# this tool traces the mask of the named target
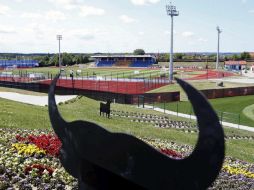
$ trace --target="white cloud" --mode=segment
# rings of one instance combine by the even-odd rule
[[[200,42],[204,42],[202,43],[208,42],[208,40],[203,38],[198,38],[199,43]]]
[[[39,13],[27,12],[24,13],[20,16],[23,18],[36,19],[40,18],[43,16]]]
[[[172,33],[169,31],[164,31],[165,36],[166,35],[170,35]]]
[[[3,34],[9,34],[17,32],[16,31],[13,27],[4,25],[0,25],[0,33]]]
[[[21,34],[25,34],[31,38],[33,37],[40,40],[44,40],[48,38],[50,36],[55,36],[58,30],[53,29],[46,26],[45,24],[36,22],[32,22],[19,29],[19,31]]]
[[[86,29],[75,29],[68,31],[68,35],[72,36],[76,36],[77,38],[85,40],[89,40],[94,38],[97,31],[90,30]]]
[[[133,18],[126,15],[122,15],[119,17],[122,22],[130,24],[128,23],[131,23],[138,21],[137,20]]]
[[[194,33],[193,32],[185,31],[187,32],[183,32],[182,35],[184,37],[189,38],[194,36]]]
[[[74,11],[78,11],[80,14],[80,16],[85,16],[83,17],[92,16],[100,16],[105,14],[105,10],[101,8],[99,8],[92,6],[86,5],[84,4],[84,0],[47,0],[51,3],[58,7],[61,7],[69,11],[71,10]]]
[[[74,37],[79,41],[81,40],[84,41],[82,40],[89,41],[94,40],[96,38],[100,36],[104,36],[107,32],[105,30],[95,29],[74,29],[70,30],[64,30],[63,33],[65,37],[70,39]]]
[[[8,6],[0,4],[0,15],[5,15],[10,9]]]
[[[166,30],[165,32],[164,30],[164,34],[167,35],[171,35],[171,31]],[[175,35],[179,34],[174,30],[173,29],[173,34]]]
[[[66,15],[63,12],[59,11],[49,10],[51,11],[48,11],[43,14],[39,12],[24,12],[20,17],[22,18],[31,20],[32,19],[34,21],[42,22],[43,19],[45,22],[45,19],[48,20],[55,22],[60,20],[64,20],[66,19]]]
[[[137,35],[143,36],[144,34],[145,33],[141,31],[137,33],[139,34]]]
[[[58,8],[59,6],[62,7],[67,10],[72,10],[78,7],[82,2],[82,0],[48,0],[49,2],[55,4]]]
[[[80,15],[85,17],[88,16],[101,16],[105,14],[105,10],[100,8],[95,8],[97,7],[83,5],[83,6],[80,7]]]
[[[46,14],[46,19],[54,21],[61,20],[65,20],[66,18],[64,13],[59,11],[55,11],[51,10],[52,11],[48,11]]]
[[[131,0],[131,3],[135,5],[142,6],[142,5],[155,4],[161,1],[159,0]]]

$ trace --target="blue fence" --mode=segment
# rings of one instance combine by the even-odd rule
[[[132,67],[148,67],[154,64],[154,62],[149,60],[145,60],[147,61],[135,61],[129,66]]]
[[[129,67],[149,67],[157,62],[156,61],[155,59],[140,60],[136,60],[132,59],[130,64]],[[96,62],[96,66],[99,67],[111,67],[115,64],[117,64],[117,61],[113,60],[97,60]]]
[[[40,66],[39,65],[38,61],[34,60],[0,60],[0,68],[16,67],[19,68],[36,67]]]
[[[99,61],[96,63],[97,67],[112,67],[115,63],[115,61],[111,60],[108,61],[104,60],[106,61],[102,60],[100,61]]]

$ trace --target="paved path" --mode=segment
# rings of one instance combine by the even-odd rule
[[[236,78],[230,78],[216,79],[210,79],[213,81],[219,81],[230,82],[235,83],[250,84],[254,84],[254,78],[247,78],[240,77]]]
[[[43,106],[48,105],[48,96],[42,96],[26,95],[17,93],[9,92],[0,92],[0,98],[2,98],[19,102],[24,103],[40,106]],[[58,103],[67,101],[71,99],[76,98],[76,96],[60,96],[56,95],[56,101],[57,105]]]
[[[179,113],[171,111],[165,110],[165,113],[163,109],[159,108],[154,108],[154,110],[152,106],[149,106],[145,105],[145,108],[149,109],[153,109],[153,110],[167,114],[176,116],[190,119],[195,120],[196,120],[196,116],[191,116],[187,114]],[[222,122],[222,125],[227,127],[239,129],[248,131],[253,132],[254,132],[254,128],[252,127],[241,125],[231,123],[227,122]]]

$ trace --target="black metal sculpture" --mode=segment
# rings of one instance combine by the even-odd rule
[[[156,190],[171,189],[205,189],[209,187],[216,178],[222,166],[224,158],[224,133],[217,116],[204,96],[191,86],[182,80],[176,79],[188,95],[198,119],[199,135],[197,144],[193,152],[189,157],[182,160],[174,160],[156,150],[142,141],[132,136],[119,133],[112,133],[94,123],[83,121],[75,121],[68,124],[61,116],[57,108],[54,95],[54,91],[57,78],[55,78],[51,85],[49,93],[49,114],[53,129],[62,142],[62,146],[60,154],[60,160],[65,169],[73,176],[79,180],[79,189],[94,189],[98,190],[105,189],[111,190],[118,189],[152,189]]]
[[[100,105],[100,117],[102,112],[104,116],[104,113],[106,113],[106,117],[108,117],[109,119],[110,115],[110,107],[111,101],[109,100],[107,100],[106,104],[101,102]]]

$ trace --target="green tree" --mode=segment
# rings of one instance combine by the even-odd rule
[[[136,55],[145,55],[145,51],[142,49],[137,49],[135,50],[134,50],[133,54]]]
[[[89,57],[87,56],[85,56],[81,54],[77,55],[74,55],[73,58],[73,63],[76,64],[84,64],[89,62]]]
[[[175,53],[174,56],[174,58],[178,60],[182,60],[184,55],[183,53]]]
[[[71,54],[69,54],[65,52],[65,53],[62,54],[62,65],[64,66],[69,65],[73,65],[74,64],[73,59],[73,55]]]
[[[49,61],[49,65],[55,66],[59,66],[59,61],[58,54],[55,54],[55,55],[51,57]]]
[[[227,56],[225,56],[224,59],[225,61],[229,61],[230,58]]]
[[[242,52],[240,56],[242,60],[246,60],[251,58],[250,54],[247,52],[243,52],[243,54]]]
[[[240,60],[241,58],[242,57],[237,54],[234,54],[232,57],[232,59],[236,61],[236,60]]]

